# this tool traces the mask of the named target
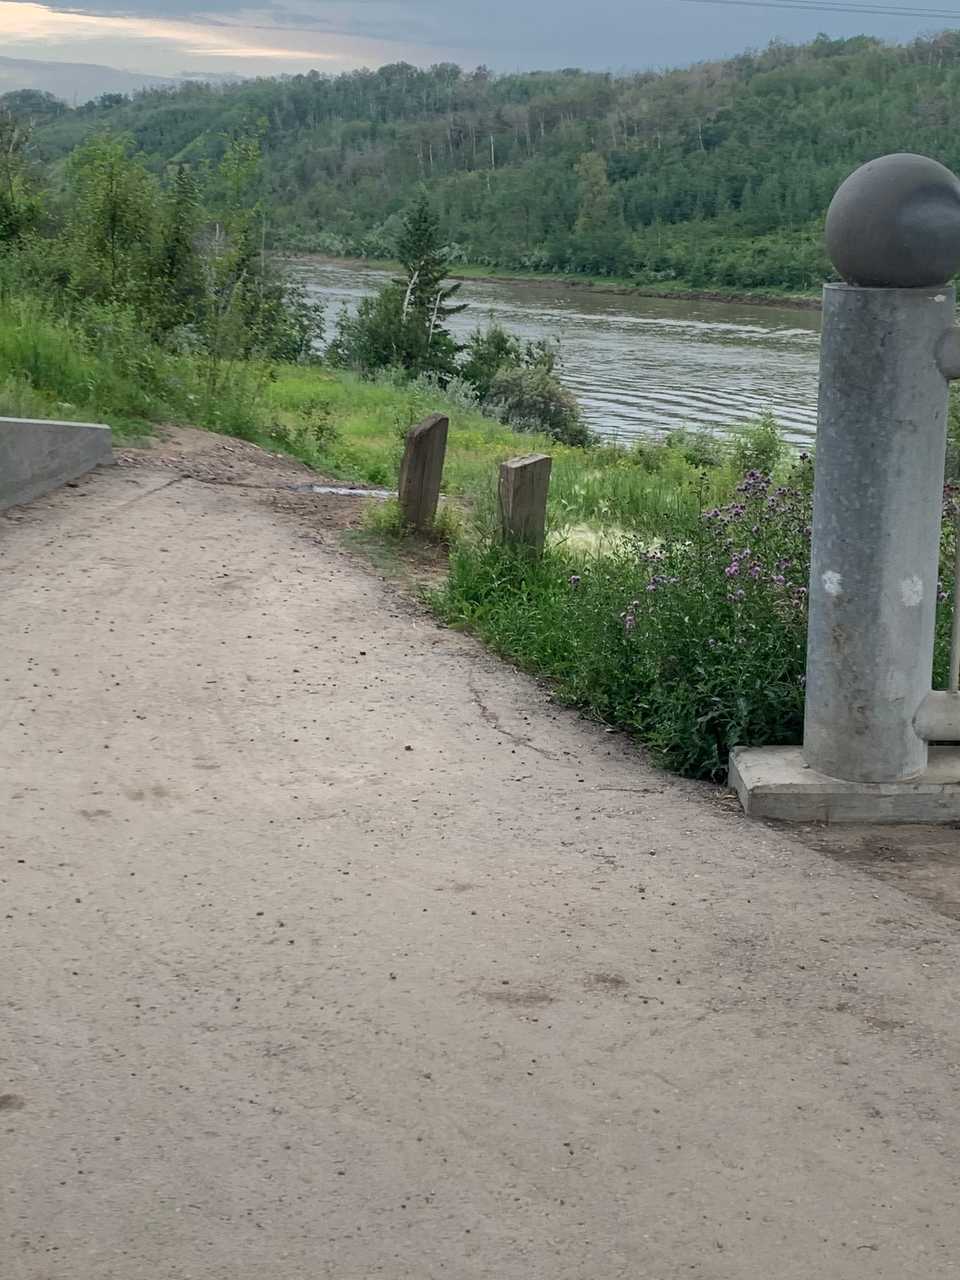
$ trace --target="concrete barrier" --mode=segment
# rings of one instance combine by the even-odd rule
[[[0,418],[0,510],[29,501],[101,465],[113,462],[110,428],[104,425],[61,421]]]

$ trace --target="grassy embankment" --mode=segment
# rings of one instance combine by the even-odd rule
[[[465,499],[482,517],[491,511],[498,463],[508,457],[541,449],[555,457],[550,511],[559,536],[572,531],[589,546],[617,536],[623,527],[653,529],[678,510],[721,499],[734,475],[728,467],[696,468],[697,456],[718,460],[720,448],[710,437],[674,437],[671,445],[628,451],[601,447],[585,450],[561,445],[543,436],[519,433],[465,405],[449,402],[430,385],[364,381],[349,373],[313,366],[266,365],[242,361],[215,364],[198,357],[174,356],[146,343],[126,326],[99,324],[92,334],[55,317],[40,304],[28,299],[9,302],[0,313],[0,415],[107,421],[121,441],[147,433],[156,422],[181,421],[223,431],[293,454],[323,473],[348,481],[377,486],[395,485],[405,430],[431,411],[444,410],[452,419],[445,478],[446,493]]]

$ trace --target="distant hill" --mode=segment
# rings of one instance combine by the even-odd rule
[[[822,215],[837,185],[857,164],[886,151],[920,150],[960,169],[960,31],[897,46],[868,37],[781,45],[682,70],[616,76],[575,70],[498,75],[442,64],[425,70],[402,64],[330,77],[316,73],[216,87],[207,85],[149,88],[132,98],[72,109],[37,130],[36,153],[54,162],[94,130],[129,131],[151,167],[160,170],[175,162],[200,167],[219,159],[231,134],[259,131],[266,156],[265,199],[275,246],[377,257],[390,257],[399,216],[421,183],[427,186],[461,260],[499,268],[599,274],[655,285],[736,290],[811,288],[828,268],[820,248]]]
[[[17,90],[34,89],[50,93],[72,106],[79,105],[105,94],[133,94],[145,88],[177,84],[174,79],[124,71],[113,68],[90,64],[37,61],[0,56],[0,94]]]

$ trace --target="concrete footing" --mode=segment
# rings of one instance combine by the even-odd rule
[[[80,476],[99,465],[112,463],[111,430],[105,425],[61,421],[0,418],[0,510],[27,502]]]
[[[960,822],[960,747],[932,747],[927,770],[915,780],[895,783],[866,783],[842,781],[805,765],[800,747],[771,747],[755,749],[738,748],[731,754],[730,785],[736,790],[747,816],[796,822],[941,823]]]

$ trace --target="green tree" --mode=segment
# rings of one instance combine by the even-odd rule
[[[142,296],[149,279],[156,235],[156,213],[159,203],[156,181],[148,174],[141,160],[131,153],[131,139],[104,135],[91,138],[71,156],[67,170],[72,210],[67,231],[72,282],[82,294],[103,300],[132,301]]]
[[[594,237],[607,231],[614,218],[614,196],[609,182],[606,163],[603,157],[594,151],[582,155],[576,165],[576,174],[578,181],[578,212],[575,227],[576,234],[582,237]]]
[[[40,202],[31,187],[27,161],[28,129],[10,112],[0,107],[0,248],[11,245],[36,226],[40,213]]]
[[[397,242],[397,254],[406,275],[396,283],[403,291],[401,321],[406,333],[399,345],[408,354],[405,366],[416,372],[427,370],[445,375],[452,374],[454,360],[458,349],[447,328],[450,318],[465,309],[465,305],[451,302],[462,287],[459,283],[444,285],[449,265],[449,251],[443,239],[439,220],[425,192],[422,191],[404,218]]]
[[[609,275],[627,270],[629,262],[629,242],[616,194],[610,186],[605,159],[595,151],[581,155],[576,167],[578,183],[578,211],[573,238],[574,265],[579,269]]]
[[[159,307],[159,326],[164,329],[197,322],[204,289],[202,263],[197,244],[202,218],[198,185],[187,166],[182,164],[177,167],[172,187],[165,195],[159,238],[158,271],[164,295]]]

